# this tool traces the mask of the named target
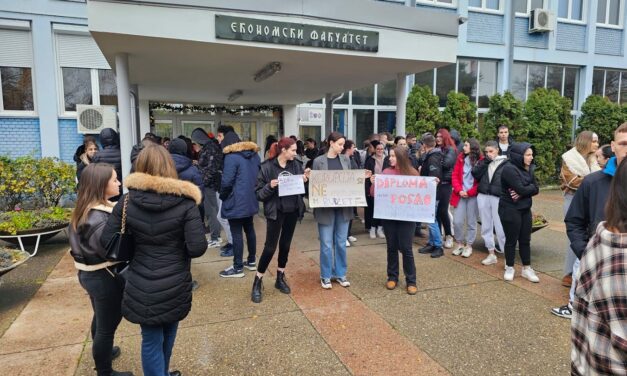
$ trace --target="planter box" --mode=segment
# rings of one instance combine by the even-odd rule
[[[22,254],[22,258],[18,261],[9,266],[4,268],[0,268],[0,276],[1,276],[16,268],[21,265],[28,260],[31,256],[27,252],[23,251],[17,251]]]
[[[35,245],[37,241],[37,236],[39,236],[41,241],[45,241],[53,237],[57,234],[63,230],[68,227],[69,223],[63,223],[58,225],[52,226],[46,228],[25,230],[23,231],[18,231],[15,235],[7,233],[0,232],[0,239],[15,245],[19,245],[18,238],[22,237],[22,244],[31,246]]]

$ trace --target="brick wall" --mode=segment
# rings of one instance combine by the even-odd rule
[[[75,119],[59,119],[59,126],[60,158],[64,161],[69,162],[73,162],[73,156],[77,147],[81,145],[83,141],[83,135],[77,132],[77,124]]]
[[[558,22],[556,32],[556,49],[559,50],[575,51],[580,52],[586,52],[586,25],[581,25]]]
[[[528,34],[529,22],[529,18],[525,17],[516,17],[515,21],[514,44],[516,46],[526,47],[541,48],[548,48],[548,32]]]
[[[39,122],[39,118],[4,118],[0,117],[0,155],[6,155],[12,157],[17,157],[31,154],[39,158],[41,157],[41,144]]]
[[[623,56],[623,30],[617,29],[611,29],[607,28],[597,27],[596,33],[595,44],[595,53],[600,54],[608,55]]]
[[[479,12],[470,12],[469,10],[467,25],[468,25],[467,40],[469,42],[473,42],[497,44],[503,44],[504,42],[503,38],[504,26],[504,15],[491,14]]]

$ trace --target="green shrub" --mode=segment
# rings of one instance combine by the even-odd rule
[[[582,114],[578,122],[578,132],[589,130],[595,132],[599,137],[600,145],[609,143],[613,138],[613,133],[618,126],[627,120],[627,106],[621,106],[612,102],[608,99],[597,95],[589,95],[586,99],[581,108]]]
[[[525,133],[526,129],[524,125],[524,105],[522,101],[517,99],[511,92],[507,91],[502,95],[498,93],[489,98],[489,110],[484,116],[484,125],[479,129],[481,141],[496,140],[498,132],[498,127],[505,124],[509,129],[510,134],[514,140],[521,140],[527,137]]]
[[[452,91],[447,94],[447,103],[440,119],[440,125],[448,129],[455,129],[459,131],[462,141],[472,137],[476,139],[479,135],[476,126],[476,105],[469,100],[468,96],[462,93]]]
[[[66,209],[58,207],[36,210],[24,210],[8,211],[0,214],[0,233],[7,233],[13,235],[20,231],[42,229],[44,229],[59,225],[64,225],[69,222],[71,214],[71,209]]]
[[[437,96],[432,94],[432,88],[428,86],[420,86],[416,85],[412,89],[407,99],[406,106],[406,132],[416,134],[419,138],[423,133],[428,132],[434,133],[441,117],[438,106],[439,100]]]
[[[572,122],[570,112],[573,104],[569,98],[562,97],[558,91],[541,88],[532,92],[526,102],[524,108],[526,131],[526,141],[530,142],[535,148],[534,161],[537,167],[535,175],[539,183],[545,184],[557,181],[560,156],[564,152],[571,138]],[[515,141],[524,141],[524,137]]]

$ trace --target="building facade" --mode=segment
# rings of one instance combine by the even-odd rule
[[[618,103],[627,104],[627,71],[625,23],[627,8],[624,0],[416,0],[416,7],[459,15],[461,23],[459,30],[456,63],[410,75],[406,79],[407,92],[414,84],[429,85],[440,99],[440,106],[446,105],[446,94],[451,90],[462,92],[477,104],[479,116],[487,111],[489,95],[509,90],[522,100],[537,87],[555,88],[573,101],[573,118],[577,117],[583,101],[589,94],[601,94]],[[22,155],[53,156],[70,161],[83,136],[77,131],[76,104],[117,105],[117,91],[113,72],[89,33],[86,2],[82,0],[0,0],[0,154],[14,157]],[[397,79],[345,92],[334,100],[334,127],[359,142],[373,132],[394,131],[396,122]],[[189,115],[155,112],[152,130],[164,136],[175,136],[196,124],[212,129],[223,119],[201,114]],[[298,131],[301,137],[322,138],[324,131],[324,99],[297,106]],[[264,112],[238,121],[252,134],[279,132],[279,123],[273,113]],[[555,18],[550,31],[529,33],[529,11],[537,8],[549,10]],[[387,7],[413,6],[412,2],[387,0]],[[148,103],[139,103],[140,111],[143,104],[145,121]],[[420,45],[403,47],[421,49]],[[255,121],[261,128],[252,127]]]

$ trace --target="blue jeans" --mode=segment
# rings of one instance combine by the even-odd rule
[[[428,244],[437,248],[442,248],[442,241],[439,220],[437,214],[433,223],[428,224],[428,228],[429,234]],[[439,203],[440,202],[436,202],[436,209]]]
[[[172,323],[159,326],[155,326],[141,325],[142,343],[141,347],[142,365],[144,376],[169,376],[169,367],[170,359],[175,340],[179,321]]]
[[[349,221],[345,220],[342,214],[342,209],[335,209],[332,223],[327,225],[318,223],[320,243],[320,258],[321,278],[326,279],[334,277],[345,277],[347,269],[346,252],[346,240],[348,235]]]

